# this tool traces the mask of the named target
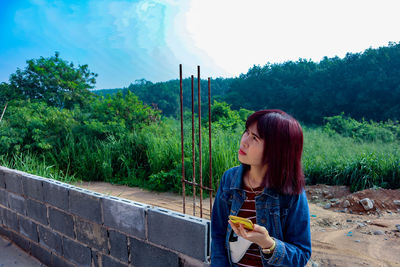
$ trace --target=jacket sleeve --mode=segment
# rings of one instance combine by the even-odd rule
[[[227,230],[229,212],[230,208],[227,202],[221,199],[221,196],[223,191],[223,187],[226,181],[226,171],[221,179],[220,185],[215,198],[213,207],[212,211],[211,224],[211,266],[220,267],[230,266],[228,258],[227,251],[225,245],[225,241]]]
[[[286,224],[283,230],[284,241],[275,239],[276,243],[276,247],[273,253],[269,258],[263,257],[263,261],[264,265],[268,264],[274,266],[305,266],[311,256],[311,242],[310,221],[309,208],[305,192],[303,191],[290,208],[287,216]]]

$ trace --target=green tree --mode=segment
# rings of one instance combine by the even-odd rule
[[[224,129],[234,129],[238,127],[244,127],[244,122],[248,119],[246,118],[254,112],[246,109],[240,109],[240,111],[233,110],[229,107],[231,106],[225,102],[219,102],[215,100],[214,101],[211,107],[211,121],[215,127]]]
[[[109,95],[105,98],[98,98],[91,103],[89,113],[90,115],[86,118],[82,118],[85,130],[93,137],[104,139],[107,135],[114,134],[124,134],[128,131],[133,131],[160,120],[160,111],[143,104],[136,95],[129,91],[128,90],[124,96],[121,91],[113,95]]]
[[[45,102],[39,101],[32,102],[29,100],[16,100],[11,101],[7,109],[7,115],[5,115],[0,125],[0,154],[9,154],[29,151],[36,152],[41,152],[52,149],[54,145],[75,127],[78,126],[78,122],[74,119],[74,111],[66,109],[61,110],[55,107],[48,106]]]
[[[14,99],[17,97],[13,97],[13,91],[10,87],[9,84],[3,82],[1,83],[0,84],[0,107],[1,111],[3,106],[9,101],[14,98]]]
[[[44,101],[50,106],[70,109],[76,104],[83,106],[87,104],[92,93],[88,90],[94,88],[96,81],[97,74],[90,72],[87,65],[80,65],[74,68],[74,64],[60,58],[57,51],[54,56],[47,58],[41,57],[38,59],[27,60],[27,67],[23,70],[17,69],[16,73],[11,74],[9,81],[12,92],[7,95],[8,100],[18,99],[25,100],[40,100]]]

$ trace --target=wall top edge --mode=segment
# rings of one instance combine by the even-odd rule
[[[167,214],[179,218],[197,223],[206,224],[210,222],[210,220],[205,219],[191,215],[182,213],[164,208],[148,204],[126,199],[115,196],[100,193],[82,188],[81,187],[69,184],[56,180],[35,175],[2,166],[0,166],[0,173],[15,173],[20,175],[24,178],[37,180],[45,182],[50,183],[57,186],[63,187],[69,190],[74,190],[79,192],[85,194],[101,199],[105,199],[129,205],[132,205],[147,210],[151,210],[157,212]]]

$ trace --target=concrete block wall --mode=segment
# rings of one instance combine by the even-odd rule
[[[132,201],[104,195],[53,180],[2,167],[0,167],[0,235],[4,236],[38,259],[47,266],[98,266],[102,267],[113,266],[209,266],[210,244],[210,221]]]

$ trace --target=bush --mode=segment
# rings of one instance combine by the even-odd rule
[[[182,190],[181,179],[181,175],[179,171],[175,169],[174,169],[167,172],[163,171],[161,171],[155,174],[153,174],[149,176],[148,187],[150,190],[161,191],[171,191],[180,193]]]
[[[75,127],[79,124],[74,118],[74,112],[66,109],[61,110],[57,108],[48,106],[43,102],[33,102],[29,101],[14,101],[10,102],[0,128],[0,153],[5,154],[9,154],[30,151],[38,153],[52,149],[57,140],[63,137]]]
[[[232,130],[238,127],[243,127],[244,123],[249,115],[254,112],[246,109],[240,109],[239,111],[231,110],[229,105],[225,102],[219,102],[215,100],[214,101],[211,107],[211,121],[214,127],[221,128],[225,130]]]
[[[325,131],[329,133],[338,133],[346,137],[350,137],[355,139],[361,142],[364,141],[368,141],[370,142],[375,141],[392,142],[400,138],[400,126],[398,122],[389,121],[385,122],[374,122],[372,121],[368,122],[364,120],[360,122],[348,117],[344,116],[344,113],[340,113],[342,114],[336,116],[330,117],[325,117],[326,124],[324,127]]]

